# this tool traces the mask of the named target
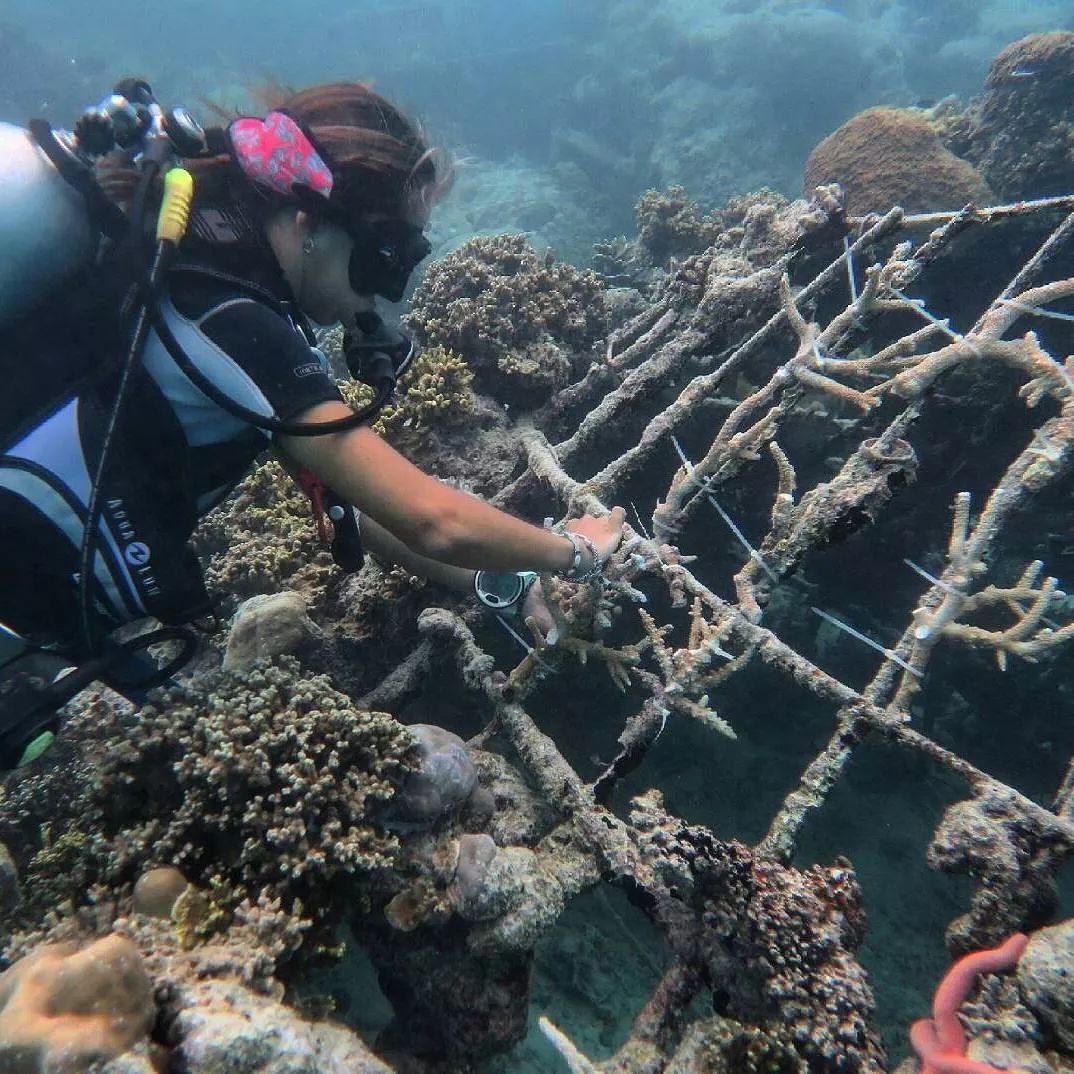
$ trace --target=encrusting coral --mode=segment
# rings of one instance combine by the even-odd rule
[[[474,374],[475,389],[519,409],[533,410],[552,392],[567,385],[583,362],[588,364],[588,351],[608,326],[599,276],[547,258],[540,258],[527,244],[524,234],[510,234],[471,239],[431,267],[414,295],[406,323],[423,345],[445,347],[463,357]]]

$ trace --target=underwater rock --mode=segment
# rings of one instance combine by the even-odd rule
[[[482,834],[464,834],[459,841],[458,861],[456,866],[455,881],[459,899],[459,914],[471,920],[477,919],[466,911],[480,899],[489,867],[497,853],[497,846],[490,836]]]
[[[170,918],[176,902],[189,886],[188,882],[180,871],[171,865],[152,869],[143,874],[136,883],[133,892],[132,908],[134,913],[166,920]]]
[[[984,94],[970,110],[970,127],[965,157],[974,162],[998,195],[1005,199],[1021,199],[1069,193],[1074,184],[1074,32],[1065,31],[1030,35],[1008,45],[994,58],[986,78]]]
[[[120,1056],[147,1035],[156,1015],[152,984],[136,946],[128,939],[114,933],[80,949],[75,943],[46,945],[25,956],[0,975],[0,1070],[20,1069],[12,1063],[24,1064],[26,1069],[53,1070],[62,1057],[64,1074],[79,1074],[96,1064]],[[36,1057],[37,1067],[29,1066],[30,1057]]]
[[[480,778],[480,786],[487,789],[493,801],[494,812],[484,828],[498,846],[516,845],[533,846],[552,828],[556,820],[555,812],[526,782],[520,773],[501,756],[484,750],[473,750],[472,757]]]
[[[254,993],[234,982],[206,981],[188,989],[172,1026],[183,1070],[191,1074],[234,1074],[241,1071],[256,1071],[260,1074],[392,1074],[392,1069],[374,1056],[357,1035],[337,1024],[307,1021],[282,1003]]]
[[[161,1067],[139,1048],[134,1051],[126,1053],[100,1067],[94,1069],[94,1074],[159,1074]]]
[[[928,864],[946,873],[969,875],[975,884],[968,911],[954,919],[946,929],[947,949],[957,954],[997,945],[1012,932],[1033,929],[1048,922],[1059,900],[1056,874],[1066,852],[1056,847],[1035,821],[1022,815],[1015,793],[994,785],[981,790],[974,798],[952,804],[945,812],[927,849]]]
[[[1040,929],[1031,935],[1030,942],[1017,964],[1016,973],[1019,989],[1026,1003],[1066,1050],[1074,1050],[1074,973],[1070,972],[1074,964],[1074,919],[1069,919],[1056,925]]]
[[[295,655],[321,636],[320,629],[308,618],[306,600],[297,592],[288,591],[279,593],[255,596],[244,601],[233,618],[223,662],[224,669],[231,672],[248,670],[256,661],[286,655]]]
[[[429,724],[412,724],[407,729],[416,737],[419,768],[407,774],[400,790],[391,805],[390,826],[395,820],[418,827],[433,827],[440,818],[459,809],[469,800],[477,785],[476,770],[460,737],[442,728]]]
[[[988,184],[972,164],[949,151],[928,119],[923,113],[879,106],[857,114],[820,142],[810,154],[805,167],[804,187],[807,192],[824,184],[839,183],[843,188],[846,212],[856,215],[885,211],[897,204],[909,212],[955,210],[972,201],[983,206],[993,199]]]
[[[471,922],[488,921],[501,917],[510,910],[523,903],[540,881],[537,858],[533,851],[520,847],[497,848],[492,844],[493,853],[489,854],[487,844],[473,842],[464,849],[460,844],[460,869],[456,877],[459,893],[458,915]],[[489,839],[485,837],[468,837],[472,840]]]
[[[0,914],[9,912],[17,905],[20,899],[20,893],[17,869],[10,852],[5,844],[0,843]]]

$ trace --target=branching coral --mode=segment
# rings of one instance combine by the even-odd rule
[[[394,793],[393,781],[407,771],[411,736],[388,715],[359,711],[322,676],[304,678],[293,660],[283,659],[279,665],[259,668],[242,676],[208,675],[195,686],[171,690],[141,710],[137,721],[100,767],[98,793],[109,802],[108,825],[114,836],[111,870],[117,879],[157,862],[178,865],[192,881],[218,873],[239,892],[256,899],[262,890],[282,899],[288,908],[297,900],[312,915],[330,912],[336,884],[367,880],[390,864],[395,841],[374,829],[374,814]]]
[[[27,862],[25,888],[31,906],[43,898],[55,905],[79,905],[95,879],[117,896],[126,896],[137,877],[152,865],[173,865],[208,894],[209,909],[229,914],[245,901],[279,900],[285,914],[316,920],[330,918],[377,881],[391,865],[396,839],[378,829],[375,818],[412,765],[412,736],[389,715],[359,710],[323,676],[304,677],[293,659],[284,658],[276,665],[259,665],[239,676],[215,671],[157,696],[133,718],[106,706],[90,712],[83,729],[69,728],[75,762],[68,774],[42,775],[66,791],[43,834],[15,845]],[[10,814],[39,804],[33,780],[1,804],[6,828],[18,820]]]
[[[375,431],[408,455],[420,454],[419,447],[431,429],[449,428],[464,423],[473,412],[474,402],[472,389],[473,375],[466,363],[459,355],[442,346],[434,345],[421,351],[401,379],[394,401],[384,408],[373,423]],[[371,387],[352,381],[343,383],[343,392],[348,403],[357,409],[371,402],[373,395]]]
[[[696,202],[692,201],[681,186],[673,186],[664,191],[651,190],[644,192],[633,208],[638,227],[638,242],[652,264],[666,266],[671,259],[698,253],[712,245],[723,224],[722,216],[716,212],[704,214]]]
[[[211,591],[237,603],[245,597],[291,589],[300,592],[313,604],[320,595],[334,567],[328,552],[318,546],[309,499],[276,461],[266,460],[241,482],[234,494],[203,521],[194,535],[194,547],[206,561],[206,581]]]

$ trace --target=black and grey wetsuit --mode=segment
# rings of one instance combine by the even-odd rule
[[[182,623],[204,611],[206,599],[197,562],[185,545],[199,518],[228,493],[268,445],[269,435],[238,419],[207,398],[180,370],[155,334],[151,333],[118,423],[105,488],[92,598],[103,630],[150,614],[168,623]],[[99,354],[102,336],[110,351],[125,350],[125,341],[104,324],[62,324],[62,301],[21,347],[42,351],[3,359],[15,378],[50,377],[59,349],[68,355],[81,350],[78,360],[90,371],[84,382],[0,445],[0,620],[27,637],[78,646],[77,573],[84,518],[115,387],[116,354]],[[327,365],[288,311],[286,288],[275,269],[253,283],[200,264],[173,269],[162,305],[168,323],[192,363],[226,395],[259,414],[290,421],[318,402],[342,399]],[[100,377],[92,367],[110,359],[111,375]]]

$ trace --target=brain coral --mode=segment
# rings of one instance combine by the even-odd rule
[[[807,193],[820,185],[837,182],[844,188],[846,210],[853,215],[884,211],[897,203],[910,212],[957,209],[969,202],[987,204],[993,196],[983,178],[969,162],[958,157],[945,148],[937,132],[923,114],[906,110],[873,107],[851,118],[812,150],[806,165],[804,185]]]
[[[531,409],[569,382],[580,369],[593,343],[607,330],[607,316],[599,276],[537,256],[520,233],[472,239],[432,266],[414,295],[407,325],[424,345],[439,345],[461,355],[473,371],[476,389],[518,408]]]

